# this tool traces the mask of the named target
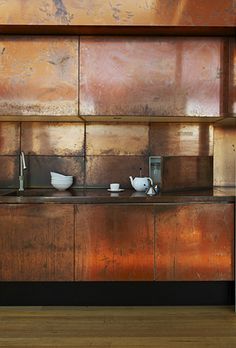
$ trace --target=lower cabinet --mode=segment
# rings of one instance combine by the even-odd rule
[[[94,204],[88,205],[85,204],[76,206],[75,231],[75,280],[98,281],[111,281],[154,280],[154,222],[153,207],[142,205],[110,205],[102,204],[98,205]]]
[[[155,240],[155,258],[156,280],[165,281],[173,281],[230,280],[234,279],[234,204],[202,204],[176,205],[161,205],[156,207],[155,214],[156,237]]]
[[[200,204],[158,204],[154,205],[108,204],[83,204],[74,206],[73,204],[0,204],[0,281],[154,281],[171,281],[232,280],[234,276],[234,204]]]
[[[68,281],[74,279],[74,209],[73,205],[45,204],[5,204],[0,206],[0,281]]]

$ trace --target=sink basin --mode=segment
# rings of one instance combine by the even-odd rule
[[[9,197],[65,197],[70,196],[72,195],[71,191],[57,191],[53,189],[27,189],[23,191],[14,190],[3,194],[2,195],[2,196]]]
[[[17,196],[17,192],[15,191],[11,192],[10,192],[2,194],[2,196]]]
[[[18,191],[19,190],[9,192],[5,194],[2,195],[6,196],[10,196],[17,197],[15,196],[22,197],[41,197],[39,196],[44,197],[50,196],[49,197],[52,195],[52,190],[44,190],[28,189],[30,190]]]

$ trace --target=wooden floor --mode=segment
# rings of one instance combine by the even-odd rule
[[[95,348],[118,347],[149,347],[162,348],[173,347],[177,348],[222,347],[232,348],[236,346],[236,315],[231,307],[104,307],[9,307],[0,307],[0,347],[38,347],[91,347]]]

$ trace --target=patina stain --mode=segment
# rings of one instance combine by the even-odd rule
[[[53,2],[56,7],[55,17],[59,17],[62,21],[62,22],[66,24],[70,24],[70,22],[73,17],[73,15],[70,15],[65,6],[62,0],[53,0]]]

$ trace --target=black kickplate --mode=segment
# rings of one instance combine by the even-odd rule
[[[202,282],[197,282],[0,282],[0,306],[61,306],[59,305],[68,306],[144,306],[181,305],[232,305],[234,302],[234,282],[219,281],[215,282]]]

